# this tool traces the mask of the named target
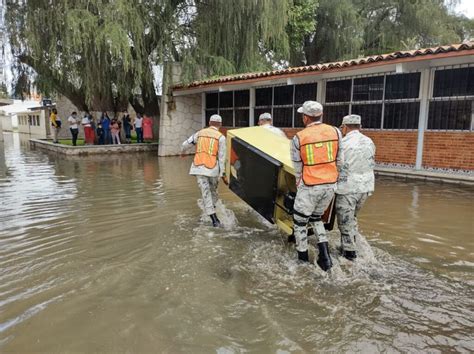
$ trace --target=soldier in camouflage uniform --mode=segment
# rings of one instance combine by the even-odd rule
[[[295,200],[293,213],[294,223],[294,233],[296,241],[296,247],[299,261],[308,262],[307,224],[310,223],[317,238],[319,253],[317,263],[325,272],[332,267],[332,261],[329,254],[328,240],[322,220],[322,216],[329,205],[334,196],[338,174],[337,167],[341,164],[340,143],[342,137],[340,131],[336,128],[322,123],[323,106],[318,102],[314,101],[307,101],[297,111],[303,114],[303,121],[306,128],[296,134],[291,143],[291,156],[294,166],[297,185],[297,194]]]
[[[343,256],[349,260],[353,260],[357,257],[356,252],[355,242],[358,231],[357,220],[356,215],[374,189],[375,146],[370,138],[360,133],[361,119],[360,115],[348,115],[343,118],[342,126],[342,130],[344,137],[342,140],[342,149],[344,157],[344,161],[340,169],[336,192],[337,196],[336,201],[336,211],[338,226],[341,233],[341,246]]]
[[[196,152],[189,174],[197,176],[197,182],[202,194],[202,198],[206,214],[210,216],[213,226],[219,226],[220,222],[216,215],[215,206],[218,200],[217,186],[218,188],[219,177],[224,178],[225,174],[226,140],[224,136],[219,132],[219,128],[222,124],[222,119],[218,114],[210,116],[209,127],[203,129],[193,135],[183,142],[182,147],[182,157],[185,150],[196,145]]]
[[[270,113],[264,112],[266,113],[263,113],[259,116],[258,125],[269,130],[275,134],[285,138],[287,138],[286,134],[280,129],[272,125],[273,121],[272,117]]]

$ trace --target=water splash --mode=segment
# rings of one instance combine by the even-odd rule
[[[227,230],[231,230],[239,226],[237,225],[239,224],[234,212],[226,207],[222,200],[218,200],[215,207],[216,209],[216,214],[220,221],[223,228]],[[205,212],[204,204],[202,199],[198,199],[197,202],[198,206],[201,210],[202,214],[200,220],[202,224],[210,224],[210,218]]]

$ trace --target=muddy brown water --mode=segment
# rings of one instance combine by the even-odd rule
[[[360,257],[354,265],[334,254],[335,267],[329,276],[313,266],[301,266],[296,263],[293,248],[285,243],[282,233],[263,221],[225,187],[219,187],[223,202],[218,211],[226,227],[218,230],[212,229],[196,203],[199,196],[195,180],[187,175],[190,160],[142,155],[66,159],[30,149],[17,135],[5,135],[0,151],[0,352],[88,353],[92,352],[129,353],[156,352],[174,353],[307,352],[420,352],[474,352],[474,235],[474,189],[466,187],[378,178],[376,191],[360,214]],[[339,235],[331,232],[331,248],[335,254]]]

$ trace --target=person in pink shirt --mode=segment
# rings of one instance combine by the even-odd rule
[[[150,117],[146,116],[144,116],[143,123],[143,136],[144,140],[153,140],[153,130],[152,132],[153,126],[153,121]]]
[[[116,119],[113,119],[110,127],[112,138],[112,143],[115,144],[121,144],[120,139],[120,127]]]

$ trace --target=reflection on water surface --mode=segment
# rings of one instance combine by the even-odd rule
[[[225,205],[218,209],[227,225],[226,229],[212,229],[197,206],[198,190],[193,177],[187,176],[190,159],[157,158],[153,155],[136,155],[68,160],[29,149],[14,135],[6,135],[0,150],[0,352],[199,352],[354,351],[474,351],[472,301],[474,280],[473,209],[474,191],[468,188],[385,179],[377,180],[376,192],[361,212],[360,225],[366,240],[361,240],[361,256],[354,265],[335,256],[336,267],[329,277],[314,267],[297,265],[292,249],[276,229],[266,224],[222,185],[220,191]],[[331,245],[334,253],[338,243],[338,233],[332,233]]]

